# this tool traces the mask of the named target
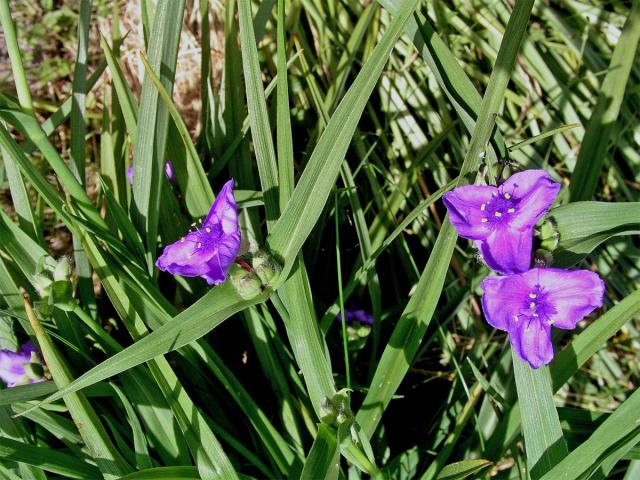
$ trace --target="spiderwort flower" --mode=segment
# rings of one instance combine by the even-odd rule
[[[526,361],[534,368],[538,368],[550,362],[553,357],[553,348],[551,340],[551,325],[563,329],[573,329],[580,320],[596,309],[602,306],[605,287],[604,283],[596,273],[585,270],[567,270],[552,268],[534,268],[524,273],[507,276],[492,276],[485,279],[481,286],[484,292],[482,303],[484,313],[488,323],[498,329],[508,332],[511,344],[522,360]]]
[[[460,236],[474,241],[487,265],[494,270],[503,274],[511,274],[525,272],[531,264],[533,227],[552,204],[561,187],[543,170],[527,170],[513,175],[500,186],[467,186],[459,187],[444,195],[443,200],[448,210],[450,221]]]
[[[171,161],[167,161],[165,164],[165,174],[168,180],[173,182],[174,180],[175,182],[175,173],[173,165]]]
[[[166,178],[170,181],[175,181],[175,173],[173,165],[171,161],[167,161],[164,166]],[[129,183],[131,185],[133,184],[134,170],[133,166],[129,166],[125,173]]]
[[[345,309],[345,320],[348,325],[354,322],[354,321],[364,325],[373,325],[373,319],[372,315],[364,310],[360,309]],[[335,318],[340,322],[342,322],[342,316],[340,311]]]
[[[39,382],[47,380],[45,376],[44,364],[37,348],[31,341],[24,343],[19,351],[15,352],[5,349],[0,350],[0,378],[9,388],[20,385]]]
[[[190,232],[179,240],[165,247],[162,255],[157,259],[156,266],[161,270],[188,277],[201,276],[210,284],[218,284],[225,281],[229,267],[234,261],[240,248],[241,236],[239,228],[236,202],[233,192],[234,183],[232,178],[223,187],[216,198],[206,218],[199,229]]]

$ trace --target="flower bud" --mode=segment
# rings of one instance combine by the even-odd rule
[[[553,251],[557,248],[559,240],[559,236],[556,228],[554,224],[551,220],[546,219],[539,229],[541,241],[541,247],[548,251]]]
[[[33,279],[33,283],[38,293],[42,297],[48,297],[50,294],[50,288],[53,282],[52,280],[43,274],[36,274]]]
[[[67,281],[71,273],[71,263],[69,257],[62,257],[58,262],[53,272],[53,277],[55,281]]]
[[[24,369],[27,380],[31,381],[35,380],[39,380],[45,377],[45,373],[43,365],[39,363],[32,362],[24,364]],[[27,381],[26,383],[31,383]]]
[[[272,282],[281,272],[281,267],[268,253],[263,250],[259,250],[252,256],[252,266],[256,274],[260,279],[265,287],[271,286]]]
[[[236,265],[233,265],[230,270],[229,276],[233,286],[240,297],[246,300],[250,300],[254,298],[262,292],[262,281],[252,272],[250,272]]]
[[[335,425],[338,413],[332,401],[329,397],[325,397],[319,408],[320,414],[320,419],[324,424],[332,426]]]

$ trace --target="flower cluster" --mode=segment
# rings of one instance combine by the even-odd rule
[[[19,351],[15,352],[5,349],[0,350],[0,379],[10,388],[15,386],[39,382],[47,380],[46,376],[48,372],[37,348],[32,341],[25,342]]]
[[[596,273],[584,270],[565,270],[553,268],[531,268],[534,227],[552,204],[560,189],[560,184],[554,182],[545,170],[528,170],[513,175],[500,186],[467,186],[456,188],[444,196],[444,202],[448,210],[451,223],[461,237],[473,240],[486,264],[501,275],[488,277],[482,282],[484,314],[489,324],[498,329],[508,332],[511,344],[520,357],[535,369],[547,364],[554,358],[551,336],[551,325],[564,329],[573,329],[580,320],[602,305],[605,285]]]
[[[241,236],[238,224],[238,218],[236,202],[233,192],[234,183],[232,179],[225,183],[215,200],[206,218],[200,227],[190,232],[176,242],[166,246],[161,256],[157,259],[156,266],[161,270],[188,277],[200,276],[210,284],[218,284],[224,282],[227,277],[227,271],[236,258],[240,247]]]

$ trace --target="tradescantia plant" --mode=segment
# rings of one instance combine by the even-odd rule
[[[636,51],[640,35],[640,5],[551,2],[285,1],[141,2],[138,54],[127,51],[137,32],[113,19],[136,3],[82,0],[71,18],[50,1],[36,7],[0,0],[0,21],[12,74],[0,89],[0,185],[0,380],[0,476],[10,478],[293,478],[316,479],[361,478],[529,478],[533,479],[636,478],[639,429],[632,419],[638,410],[639,214],[636,108]],[[47,38],[31,24],[56,27],[55,39],[74,38],[71,74],[56,80],[70,96],[60,103],[61,90],[44,88],[32,47]],[[69,17],[78,33],[65,34]],[[189,102],[180,97],[191,81]]]

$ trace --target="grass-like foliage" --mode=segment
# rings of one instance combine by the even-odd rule
[[[640,315],[640,156],[639,91],[640,2],[571,1],[268,0],[0,1],[2,77],[0,88],[0,379],[0,478],[245,479],[479,479],[640,479]]]

